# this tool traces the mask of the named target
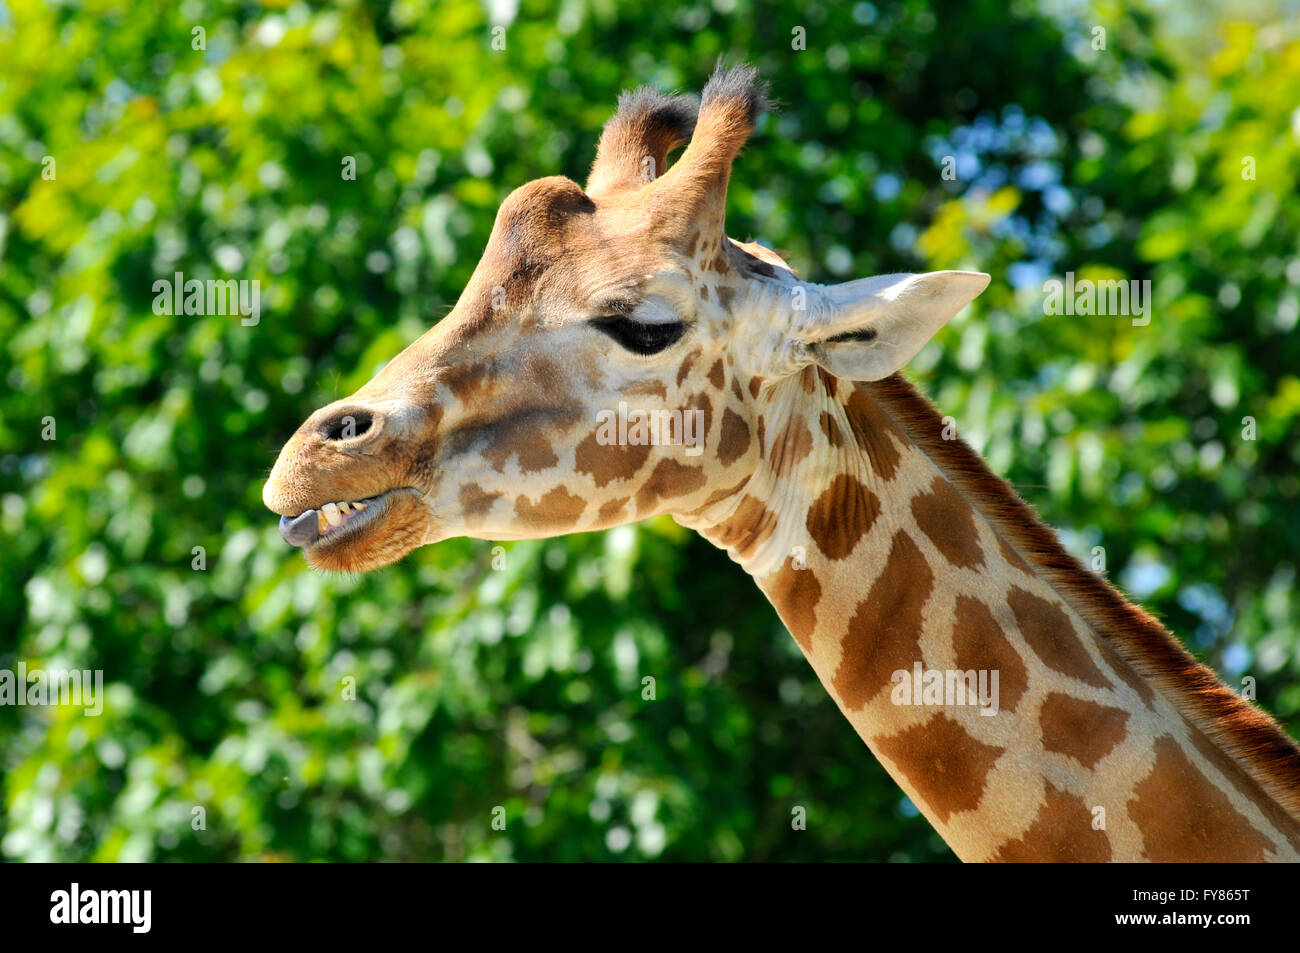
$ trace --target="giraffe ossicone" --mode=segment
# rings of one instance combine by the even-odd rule
[[[882,276],[829,285],[802,281],[774,251],[725,236],[724,210],[731,165],[767,103],[754,69],[716,71],[699,99],[642,89],[625,95],[603,132],[586,188],[557,175],[518,187],[503,203],[483,255],[455,308],[354,394],[314,412],[286,443],[264,488],[264,503],[281,517],[281,533],[317,567],[357,572],[392,563],[416,547],[458,535],[493,540],[546,537],[613,526],[665,513],[727,550],[759,583],[838,706],[877,757],[961,858],[969,860],[1300,860],[1300,749],[1266,714],[1236,696],[1156,622],[1065,553],[1056,538],[967,445],[948,437],[938,412],[897,373],[940,328],[988,285],[988,275],[958,271]],[[916,691],[897,703],[897,674],[997,673],[994,705],[961,704],[948,692]],[[667,439],[627,439],[632,417],[666,423]],[[687,420],[700,422],[700,441],[675,440]]]

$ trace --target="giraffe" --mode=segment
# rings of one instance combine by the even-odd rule
[[[479,264],[454,309],[354,394],[315,411],[285,444],[264,487],[264,503],[280,516],[281,534],[322,570],[363,571],[394,562],[416,547],[459,535],[492,540],[536,538],[602,529],[666,513],[723,549],[757,581],[848,722],[961,860],[970,861],[1295,861],[1300,859],[1300,749],[1267,714],[1237,696],[1157,622],[1068,555],[1027,504],[960,439],[944,439],[941,415],[899,372],[924,344],[987,286],[989,275],[959,271],[877,276],[827,286],[801,280],[776,252],[726,237],[723,210],[732,164],[768,103],[755,69],[720,65],[698,98],[643,89],[624,94],[601,135],[586,188],[558,175],[529,182],[505,198]],[[605,426],[620,407],[668,422],[659,441]],[[700,421],[698,445],[686,446],[687,420]],[[980,706],[947,689],[977,688]]]

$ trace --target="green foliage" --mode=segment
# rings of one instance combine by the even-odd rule
[[[564,173],[582,182],[618,90],[640,83],[697,90],[719,55],[758,64],[784,109],[763,121],[733,176],[729,231],[783,248],[804,274],[820,281],[923,268],[974,267],[995,274],[990,290],[919,356],[912,373],[1084,559],[1102,545],[1110,571],[1227,676],[1257,675],[1260,700],[1300,731],[1300,629],[1294,588],[1299,509],[1300,220],[1300,42],[1282,27],[1200,20],[1167,24],[1105,4],[1079,21],[1042,17],[1024,4],[924,2],[692,3],[528,2],[507,22],[473,2],[365,4],[19,3],[0,10],[0,523],[0,666],[103,669],[108,697],[100,718],[73,708],[0,708],[0,856],[13,859],[934,859],[951,857],[839,715],[757,589],[724,555],[665,519],[594,536],[503,546],[459,540],[420,550],[396,567],[354,579],[314,573],[280,541],[259,489],[280,444],[312,409],[353,390],[451,307],[475,264],[503,195],[535,176]],[[1042,279],[1068,271],[1153,281],[1152,323],[1043,314]],[[263,288],[261,319],[154,314],[154,280],[184,276],[258,278]],[[1107,24],[1107,50],[1092,49],[1092,24]],[[792,807],[807,808],[807,831],[791,831]],[[957,159],[956,181],[940,176],[945,155]],[[493,49],[493,22],[504,23],[505,50]]]

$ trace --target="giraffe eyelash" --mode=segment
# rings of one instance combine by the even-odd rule
[[[612,314],[593,320],[591,324],[626,350],[638,355],[646,357],[660,353],[680,341],[687,329],[684,322],[647,323],[641,322],[622,314]]]

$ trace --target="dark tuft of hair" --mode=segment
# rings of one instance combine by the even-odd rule
[[[617,107],[617,118],[643,123],[647,127],[667,134],[679,141],[688,141],[693,133],[700,106],[699,98],[690,94],[667,94],[648,86],[642,86],[632,90],[623,92],[619,95]]]
[[[760,113],[774,110],[774,104],[769,95],[769,83],[760,80],[757,68],[745,63],[726,68],[720,58],[703,91],[702,105],[721,100],[740,100],[745,103],[750,123],[756,122]]]

